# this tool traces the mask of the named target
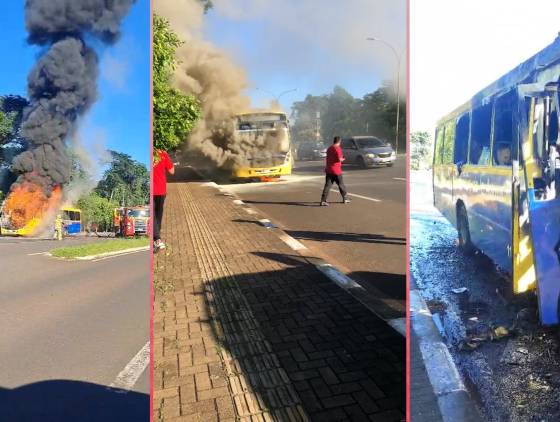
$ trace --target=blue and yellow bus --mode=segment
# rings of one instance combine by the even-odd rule
[[[74,235],[79,234],[82,230],[82,213],[80,209],[73,207],[69,206],[65,206],[61,208],[61,215],[63,224],[64,234],[67,235]]]
[[[560,84],[560,36],[550,45],[472,97],[470,101],[438,121],[435,137],[433,172],[434,206],[457,228],[460,247],[468,251],[478,249],[493,260],[496,265],[511,275],[513,293],[535,291],[538,297],[541,322],[545,325],[559,324],[560,320],[560,144],[559,136]]]
[[[10,223],[9,218],[6,218],[0,211],[0,235],[17,236],[34,236],[41,232],[48,230],[41,218],[33,218],[25,224],[25,226],[15,229]],[[62,217],[63,229],[65,235],[74,235],[79,234],[82,230],[82,213],[80,209],[69,206],[61,206],[59,213]]]

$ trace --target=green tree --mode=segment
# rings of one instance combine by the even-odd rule
[[[195,97],[183,94],[171,86],[171,79],[177,64],[175,56],[176,49],[183,43],[170,27],[169,22],[160,16],[154,15],[153,56],[153,142],[154,148],[169,151],[177,148],[186,138],[193,128],[200,115],[200,105]]]
[[[112,217],[114,208],[118,207],[118,204],[107,199],[95,192],[91,192],[78,200],[77,205],[82,211],[82,217],[85,227],[89,227],[93,224],[97,225],[100,231],[108,231],[112,230]]]
[[[385,84],[372,93],[368,93],[361,99],[355,98],[341,87],[336,86],[331,93],[321,96],[308,95],[304,101],[294,103],[292,110],[293,121],[292,136],[296,143],[306,142],[315,139],[317,122],[316,113],[320,111],[320,138],[328,142],[335,136],[370,135],[376,136],[393,144],[395,143],[397,103],[395,99],[394,91],[390,84]],[[401,99],[399,122],[399,152],[406,149],[406,102]]]
[[[16,116],[15,112],[7,113],[0,111],[0,143],[4,142],[13,134],[14,122]]]
[[[134,160],[129,155],[110,150],[113,159],[110,165],[99,182],[95,190],[98,195],[123,206],[134,206],[147,204],[149,202],[150,184],[149,172],[145,165]]]
[[[411,167],[412,170],[418,170],[424,168],[431,168],[432,147],[431,138],[429,132],[417,132],[419,131],[411,133],[410,139],[411,153],[410,157]]]

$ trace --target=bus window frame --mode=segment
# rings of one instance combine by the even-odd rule
[[[493,103],[491,135],[491,151],[490,162],[492,167],[503,168],[511,168],[515,159],[515,144],[518,140],[519,135],[514,128],[516,119],[516,104],[514,104],[514,99],[517,100],[515,91],[509,91],[493,98]],[[501,165],[495,162],[494,157],[494,151],[496,131],[496,115],[497,117],[496,109],[497,103],[501,100],[507,101],[507,96],[513,96],[510,106],[511,120],[511,140],[510,145],[511,163],[508,165]]]
[[[494,99],[492,99],[487,102],[479,104],[475,107],[472,107],[470,110],[471,117],[470,121],[469,138],[469,144],[468,159],[467,164],[471,166],[484,167],[491,167],[493,160],[492,153],[493,131],[494,109]],[[472,129],[473,123],[473,116],[475,111],[483,108],[484,107],[490,107],[490,130],[488,143],[489,153],[487,162],[483,164],[471,162]],[[484,149],[482,149],[478,158],[479,162]]]
[[[447,124],[443,123],[436,128],[435,144],[434,157],[434,165],[443,165],[443,146],[445,142],[445,129],[446,125]],[[439,140],[439,135],[441,131],[443,133],[441,137],[441,143]]]
[[[442,160],[441,164],[445,166],[454,165],[455,137],[456,133],[455,130],[456,128],[454,120],[448,120],[444,125],[443,145],[442,154],[441,160]],[[448,140],[450,141],[452,149],[451,148],[450,156],[446,157],[446,148],[448,144]],[[449,136],[453,138],[448,139],[448,133],[450,132],[452,133]],[[447,161],[446,158],[450,158]]]
[[[455,120],[455,143],[454,147],[453,161],[456,165],[460,164],[464,165],[469,163],[470,145],[471,129],[472,115],[472,110],[470,109],[459,115]],[[458,123],[461,119],[467,117],[468,119],[468,127],[466,141],[466,156],[464,162],[457,162],[455,155],[457,139],[457,129]]]

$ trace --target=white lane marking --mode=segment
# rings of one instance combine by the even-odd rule
[[[360,195],[351,193],[347,193],[348,196],[355,197],[362,199],[371,201],[376,202],[381,202],[381,200],[379,199],[374,198]],[[339,191],[335,189],[331,189],[331,192],[339,192]]]
[[[359,288],[363,289],[362,287],[350,278],[331,265],[329,264],[317,264],[316,268],[341,287],[345,289],[355,288]]]
[[[283,241],[291,248],[296,251],[300,250],[307,249],[303,244],[294,238],[286,234],[282,234],[280,237],[282,241]]]
[[[144,247],[144,248],[136,250],[121,253],[109,255],[93,259],[83,259],[83,261],[96,262],[108,259],[111,259],[123,256],[134,254],[141,252],[149,251],[150,247]],[[81,258],[76,258],[79,259]]]
[[[113,382],[112,382],[109,387],[123,390],[131,390],[148,365],[150,360],[150,342],[148,341],[117,376]]]
[[[45,252],[41,252],[26,254],[29,256],[44,255],[46,255],[50,253],[47,251]]]
[[[402,317],[404,318],[399,318],[391,319],[387,320],[388,324],[392,327],[403,336],[406,337],[406,318]]]
[[[268,229],[272,228],[276,228],[276,226],[268,219],[260,219],[259,222],[262,225],[266,228]]]
[[[395,180],[406,181],[406,178],[402,178],[394,177],[393,179]]]

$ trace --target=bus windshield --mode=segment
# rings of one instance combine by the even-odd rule
[[[253,114],[247,114],[238,116],[238,125],[237,130],[243,131],[244,130],[256,130],[288,128],[286,115],[282,114],[266,113],[255,113]]]

